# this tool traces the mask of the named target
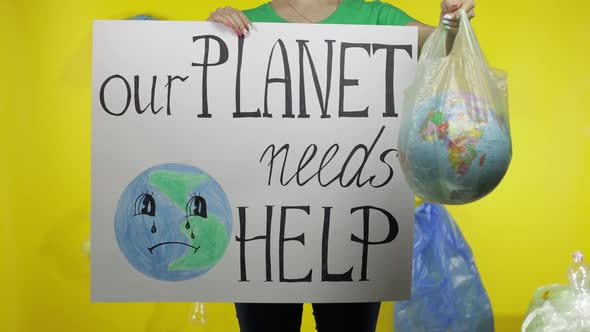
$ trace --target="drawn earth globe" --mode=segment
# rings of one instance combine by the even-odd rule
[[[138,271],[154,279],[169,281],[178,281],[194,278],[204,274],[220,261],[228,246],[233,224],[230,205],[226,195],[220,185],[208,174],[196,167],[179,164],[166,164],[150,168],[140,174],[130,182],[120,197],[115,214],[114,228],[118,246],[130,265]]]

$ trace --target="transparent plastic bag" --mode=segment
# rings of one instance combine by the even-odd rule
[[[583,259],[582,252],[576,251],[573,256],[573,261],[568,270],[568,278],[570,282],[568,285],[555,284],[541,287],[536,290],[521,329],[522,332],[590,332],[590,267]]]
[[[417,195],[428,202],[447,204],[464,204],[480,199],[492,191],[501,181],[507,170],[512,154],[509,126],[506,75],[503,71],[490,68],[480,48],[466,13],[461,9],[461,21],[451,52],[446,56],[447,31],[441,24],[425,43],[418,63],[415,81],[407,90],[403,107],[399,140],[399,159],[407,181]]]
[[[394,332],[493,332],[494,328],[492,308],[476,267],[471,250],[454,220],[442,205],[424,203],[416,209],[415,217],[413,259],[412,293],[409,301],[396,302],[394,309]]]

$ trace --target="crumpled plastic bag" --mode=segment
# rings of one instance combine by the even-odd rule
[[[143,14],[139,14],[141,15],[132,16],[134,17],[127,18],[127,20],[157,20],[157,19],[151,16]]]
[[[465,12],[461,10],[461,23],[451,51],[446,55],[447,30],[441,24],[426,41],[418,62],[415,80],[407,90],[401,115],[401,124],[399,138],[399,158],[406,180],[415,193],[425,201],[444,204],[465,204],[480,199],[496,188],[504,176],[510,163],[512,154],[508,115],[508,104],[505,72],[489,67]]]
[[[395,302],[394,332],[493,332],[494,328],[492,308],[476,267],[471,250],[454,220],[445,207],[437,204],[424,203],[415,209],[412,291],[410,301]]]
[[[590,332],[590,266],[584,262],[582,253],[578,251],[573,254],[573,261],[568,270],[568,278],[570,282],[568,285],[556,284],[540,287],[535,292],[521,329],[522,332]]]

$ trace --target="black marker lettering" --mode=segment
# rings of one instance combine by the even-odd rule
[[[171,116],[171,108],[170,106],[171,100],[172,82],[176,80],[180,80],[182,82],[186,81],[189,77],[189,76],[182,77],[180,76],[176,76],[172,77],[171,75],[168,75],[168,83],[164,86],[167,87],[167,114]]]
[[[131,100],[131,88],[129,84],[125,78],[120,75],[116,74],[109,77],[105,80],[101,86],[99,99],[102,107],[108,114],[115,116],[120,116],[124,114],[128,108],[130,104]],[[105,97],[105,89],[108,83],[115,78],[117,78],[123,81],[126,87],[127,94],[127,98],[125,107],[118,113],[113,112],[107,107]]]
[[[375,245],[388,243],[394,240],[397,236],[399,229],[397,221],[389,212],[377,207],[371,206],[362,206],[351,209],[351,214],[359,210],[363,210],[363,237],[362,239],[352,234],[351,237],[351,241],[361,243],[363,248],[362,255],[361,281],[368,281],[367,277],[368,261],[368,251],[369,245]],[[385,239],[381,241],[370,241],[369,238],[370,210],[377,210],[387,217],[389,225],[389,231]]]
[[[322,266],[322,281],[331,281],[335,282],[348,281],[353,281],[352,276],[353,266],[347,272],[339,274],[335,274],[329,273],[328,268],[329,229],[330,225],[330,219],[331,211],[332,207],[323,207],[324,211],[324,216],[322,236],[322,252],[321,256]]]
[[[360,111],[344,111],[344,86],[358,86],[358,79],[347,79],[344,77],[346,65],[345,63],[346,51],[349,48],[360,48],[365,50],[370,58],[370,49],[371,45],[366,43],[348,43],[344,42],[341,44],[340,61],[340,79],[339,102],[339,117],[368,117],[368,105],[364,110]]]
[[[229,55],[228,48],[224,41],[220,38],[216,36],[212,35],[204,35],[200,36],[193,36],[193,43],[201,39],[204,39],[204,52],[203,63],[197,63],[193,62],[191,66],[203,67],[202,74],[202,108],[201,113],[196,117],[203,118],[209,118],[212,116],[208,112],[207,86],[208,82],[207,78],[208,74],[208,67],[216,66],[220,65],[224,63],[228,60]],[[220,50],[219,59],[214,63],[209,63],[209,56],[210,40],[216,41],[219,46]]]
[[[282,206],[281,209],[280,223],[279,246],[279,274],[280,282],[312,282],[312,270],[310,269],[308,273],[305,277],[292,279],[290,278],[286,278],[284,274],[284,243],[288,241],[295,241],[299,242],[303,245],[305,245],[305,238],[303,233],[295,237],[285,238],[286,212],[293,209],[305,211],[309,216],[310,210],[310,206]]]
[[[333,45],[336,40],[326,40],[328,51],[327,50],[326,81],[326,94],[325,99],[323,96],[316,69],[307,44],[310,40],[297,40],[299,47],[299,65],[300,77],[299,96],[300,98],[299,103],[300,109],[298,118],[308,118],[310,117],[306,110],[305,80],[303,60],[305,51],[311,71],[316,93],[321,111],[321,118],[331,118],[327,111],[330,92],[332,71],[333,51]]]
[[[266,231],[265,235],[258,236],[246,239],[246,211],[247,207],[238,207],[240,227],[240,237],[236,236],[236,241],[238,241],[240,245],[240,274],[241,276],[239,281],[248,283],[245,254],[245,246],[246,242],[258,240],[266,240],[266,255],[265,259],[266,265],[266,281],[268,282],[272,281],[271,268],[271,255],[270,257],[271,249],[270,243],[271,237],[271,227],[273,206],[266,206],[267,210]]]
[[[386,109],[382,116],[387,117],[398,117],[398,115],[395,111],[394,94],[394,60],[395,50],[398,49],[404,50],[412,57],[412,45],[395,45],[377,44],[373,44],[373,55],[379,50],[384,49],[386,50],[385,81],[386,81],[385,87]]]

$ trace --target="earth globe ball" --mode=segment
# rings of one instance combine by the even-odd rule
[[[403,123],[399,139],[399,160],[407,182],[416,194],[425,201],[443,204],[466,204],[486,196],[500,183],[506,172],[510,163],[512,153],[507,114],[507,110],[497,110],[483,100],[471,94],[458,92],[438,95],[427,99],[415,107],[408,120]]]

